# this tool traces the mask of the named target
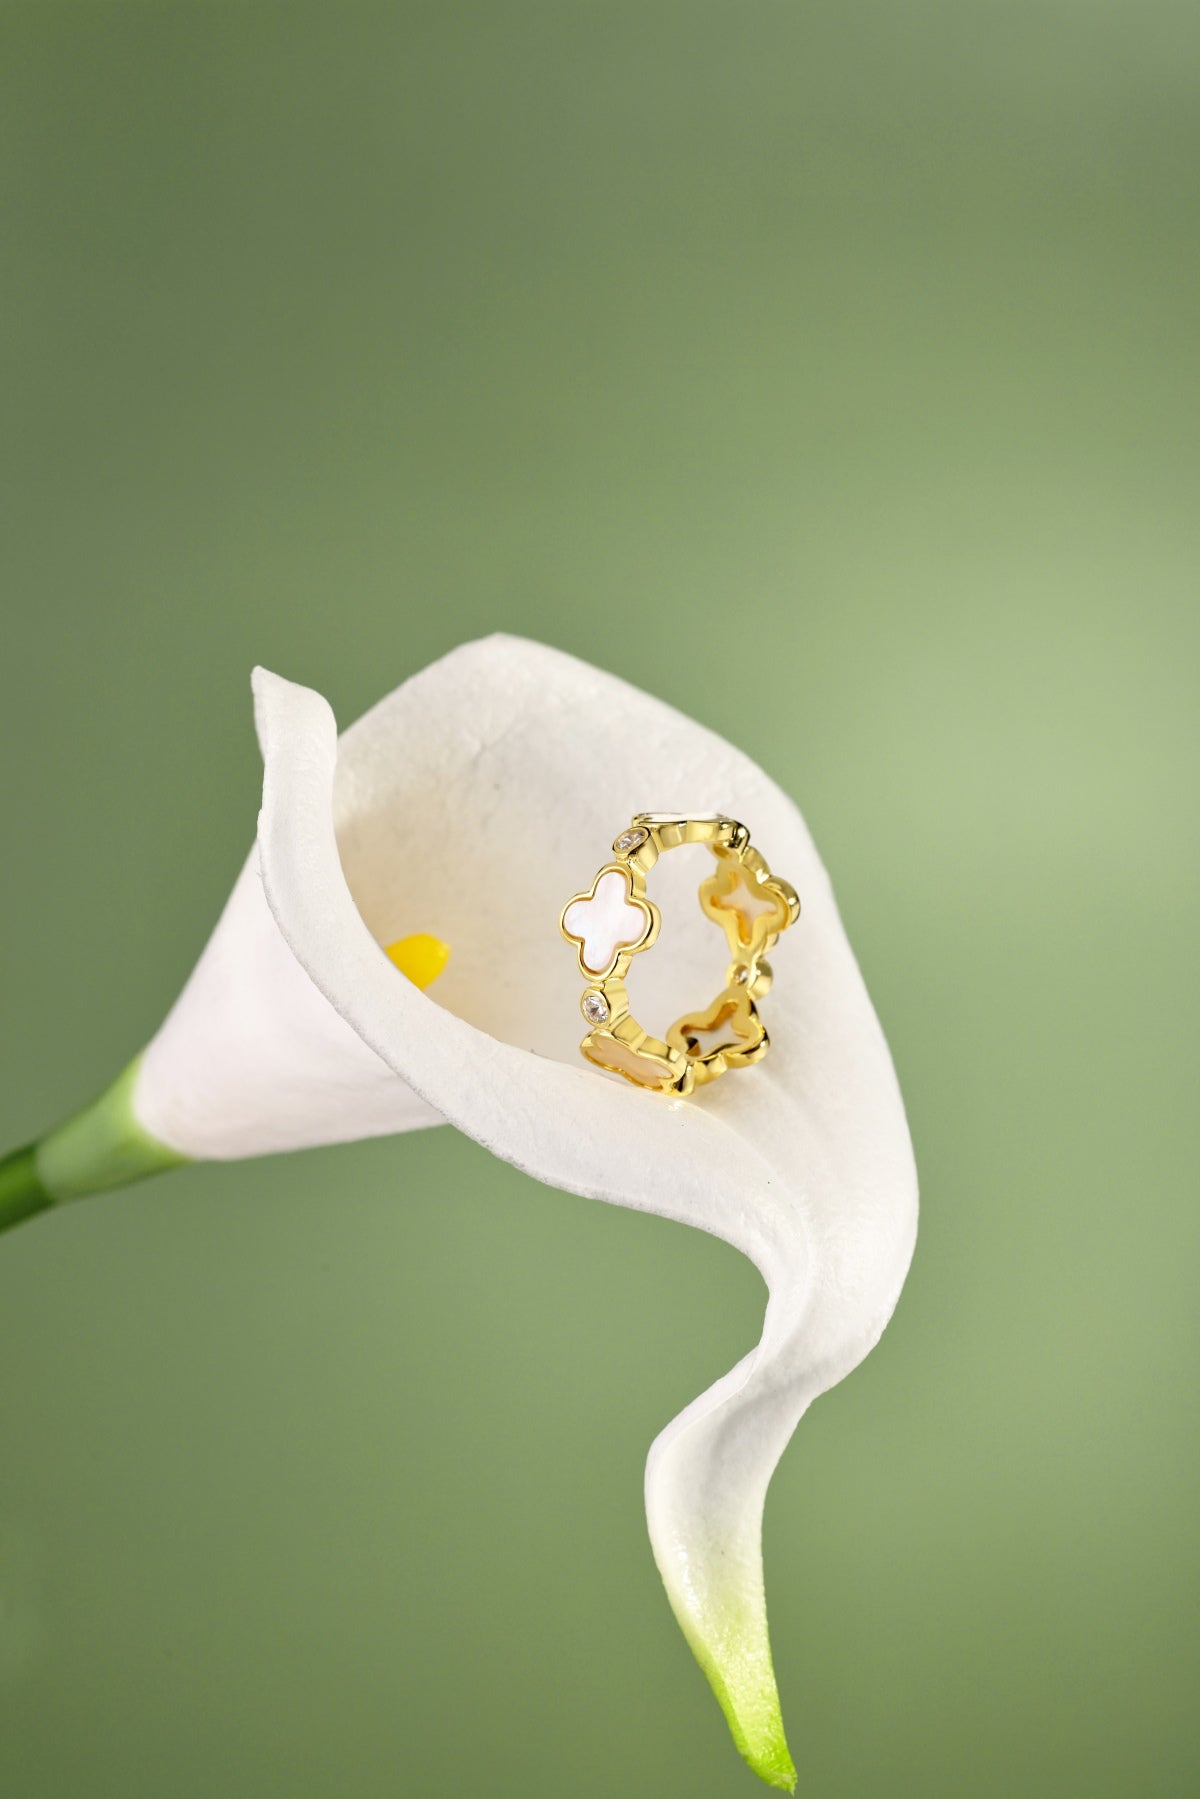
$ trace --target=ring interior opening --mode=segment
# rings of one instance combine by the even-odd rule
[[[640,1025],[654,1036],[663,1039],[669,1026],[687,1012],[707,1006],[722,990],[729,959],[728,946],[720,927],[702,913],[698,896],[700,884],[717,866],[709,847],[690,843],[662,853],[647,880],[647,895],[659,907],[662,917],[661,933],[653,949],[632,959],[626,982],[632,1013]]]

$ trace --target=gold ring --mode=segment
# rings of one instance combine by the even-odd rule
[[[770,1042],[755,1004],[771,986],[772,971],[764,956],[799,915],[799,899],[789,883],[772,875],[763,857],[752,847],[746,826],[727,816],[638,813],[613,842],[613,859],[602,866],[588,890],[573,895],[559,914],[560,932],[576,949],[579,969],[587,985],[580,1006],[589,1029],[579,1046],[587,1060],[644,1088],[686,1094],[729,1070],[752,1065],[766,1055]],[[710,1007],[678,1018],[661,1041],[644,1030],[630,1013],[625,981],[632,958],[654,945],[662,922],[658,908],[646,896],[646,877],[663,852],[685,844],[707,844],[716,859],[717,869],[700,884],[699,901],[705,915],[723,927],[731,955],[724,986]]]

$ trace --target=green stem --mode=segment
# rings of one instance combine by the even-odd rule
[[[100,1098],[33,1144],[18,1150],[0,1160],[0,1232],[56,1204],[122,1186],[183,1163],[188,1159],[151,1136],[138,1121],[132,1104],[139,1062],[135,1060]]]
[[[32,1144],[12,1152],[0,1159],[0,1231],[5,1230],[48,1208],[54,1203],[38,1178],[36,1163],[36,1145]]]

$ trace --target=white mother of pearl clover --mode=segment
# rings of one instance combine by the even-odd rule
[[[612,868],[602,871],[588,894],[578,896],[569,903],[562,914],[563,928],[570,937],[579,943],[579,961],[585,973],[599,979],[610,971],[620,950],[640,944],[650,931],[653,916],[647,904],[633,899],[629,874],[625,869]]]
[[[699,1226],[741,1249],[763,1273],[769,1295],[760,1343],[662,1430],[649,1452],[644,1490],[650,1537],[670,1602],[751,1767],[774,1786],[794,1784],[771,1663],[761,1562],[761,1513],[771,1473],[808,1405],[862,1361],[884,1330],[905,1280],[917,1229],[916,1179],[904,1110],[886,1043],[842,926],[828,877],[794,802],[749,758],[708,729],[618,678],[545,646],[501,635],[462,646],[405,682],[341,736],[322,696],[260,670],[254,682],[265,773],[257,844],[183,995],[135,1069],[76,1129],[73,1181],[46,1180],[53,1199],[96,1190],[95,1121],[118,1125],[123,1179],[162,1165],[163,1148],[189,1157],[235,1157],[450,1122],[544,1183]],[[804,922],[780,958],[772,995],[772,1052],[760,1066],[684,1100],[597,1078],[578,1053],[578,977],[554,930],[563,899],[612,826],[666,791],[688,812],[708,810],[715,795],[762,840],[804,897]],[[381,947],[411,931],[430,931],[452,946],[451,962],[428,994],[398,973]],[[712,979],[710,934],[699,917],[672,935],[671,960],[688,992],[704,993]],[[135,1133],[158,1150],[137,1164]]]

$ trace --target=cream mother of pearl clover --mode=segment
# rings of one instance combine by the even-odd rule
[[[600,981],[612,973],[622,952],[632,954],[651,945],[657,934],[660,922],[658,909],[635,890],[635,881],[642,878],[626,865],[609,864],[600,871],[590,889],[573,897],[563,909],[559,923],[565,936],[578,944],[578,962],[584,977]]]

